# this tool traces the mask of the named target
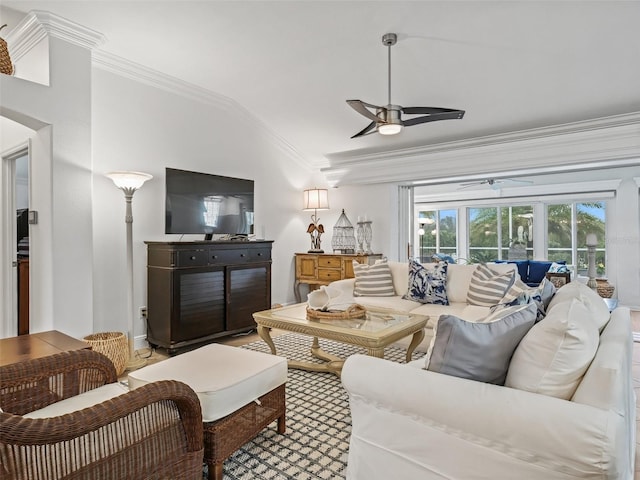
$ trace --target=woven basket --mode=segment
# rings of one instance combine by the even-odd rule
[[[104,332],[89,335],[84,337],[84,341],[91,345],[92,349],[104,355],[111,360],[114,365],[118,376],[123,374],[129,356],[127,336],[121,332]]]
[[[605,298],[612,298],[615,288],[614,286],[610,284],[606,278],[596,278],[596,286],[597,284],[596,290],[600,297]]]
[[[0,37],[0,73],[9,75],[13,75],[14,71],[14,67],[10,57],[6,41]],[[0,27],[1,31],[6,25]]]
[[[366,309],[361,305],[355,304],[350,306],[347,310],[341,311],[324,311],[312,309],[307,306],[307,319],[312,320],[339,320],[363,318],[366,313]]]

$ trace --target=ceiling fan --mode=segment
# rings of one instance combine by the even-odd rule
[[[360,100],[347,100],[348,104],[359,113],[372,121],[368,126],[350,138],[354,138],[377,132],[383,135],[393,135],[399,133],[404,126],[410,126],[428,122],[451,119],[460,119],[466,114],[464,110],[434,107],[404,107],[391,104],[391,47],[397,43],[397,35],[393,33],[388,33],[382,36],[382,44],[388,47],[388,104],[384,106],[379,106],[367,103]],[[402,120],[402,114],[423,116]]]
[[[529,180],[513,179],[509,178],[499,179],[490,178],[485,180],[466,183],[462,183],[458,189],[462,189],[477,185],[482,185],[487,184],[491,188],[495,190],[500,189],[500,184],[508,183],[529,184],[533,184],[533,181]]]

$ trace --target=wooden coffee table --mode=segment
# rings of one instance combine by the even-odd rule
[[[386,309],[367,308],[366,317],[362,319],[336,320],[307,320],[306,303],[298,304],[254,313],[253,316],[257,324],[257,333],[269,346],[272,354],[276,355],[276,348],[270,334],[272,328],[301,334],[313,337],[311,352],[313,356],[328,362],[323,364],[289,360],[288,367],[312,371],[329,371],[339,375],[345,360],[320,349],[318,337],[365,348],[368,355],[383,358],[385,347],[409,335],[414,335],[406,352],[406,361],[410,362],[413,351],[424,338],[424,328],[428,320],[428,316],[404,313]]]

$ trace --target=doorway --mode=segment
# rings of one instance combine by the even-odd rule
[[[2,196],[4,207],[2,212],[3,288],[2,296],[5,300],[2,314],[4,336],[8,336],[28,334],[30,329],[29,314],[30,297],[29,262],[29,225],[30,221],[29,198],[29,169],[30,161],[28,142],[2,155]]]

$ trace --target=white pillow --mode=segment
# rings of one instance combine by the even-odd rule
[[[606,304],[600,296],[593,290],[583,283],[577,282],[570,282],[557,290],[550,302],[547,308],[548,313],[557,305],[567,301],[573,298],[577,299],[584,304],[591,313],[598,329],[602,331],[608,322],[610,317],[610,313]]]
[[[578,300],[574,299],[558,305],[547,313],[546,317],[532,327],[522,340],[514,352],[507,374],[505,386],[568,400],[572,397],[584,374],[594,357],[599,343],[599,331],[588,308]]]

